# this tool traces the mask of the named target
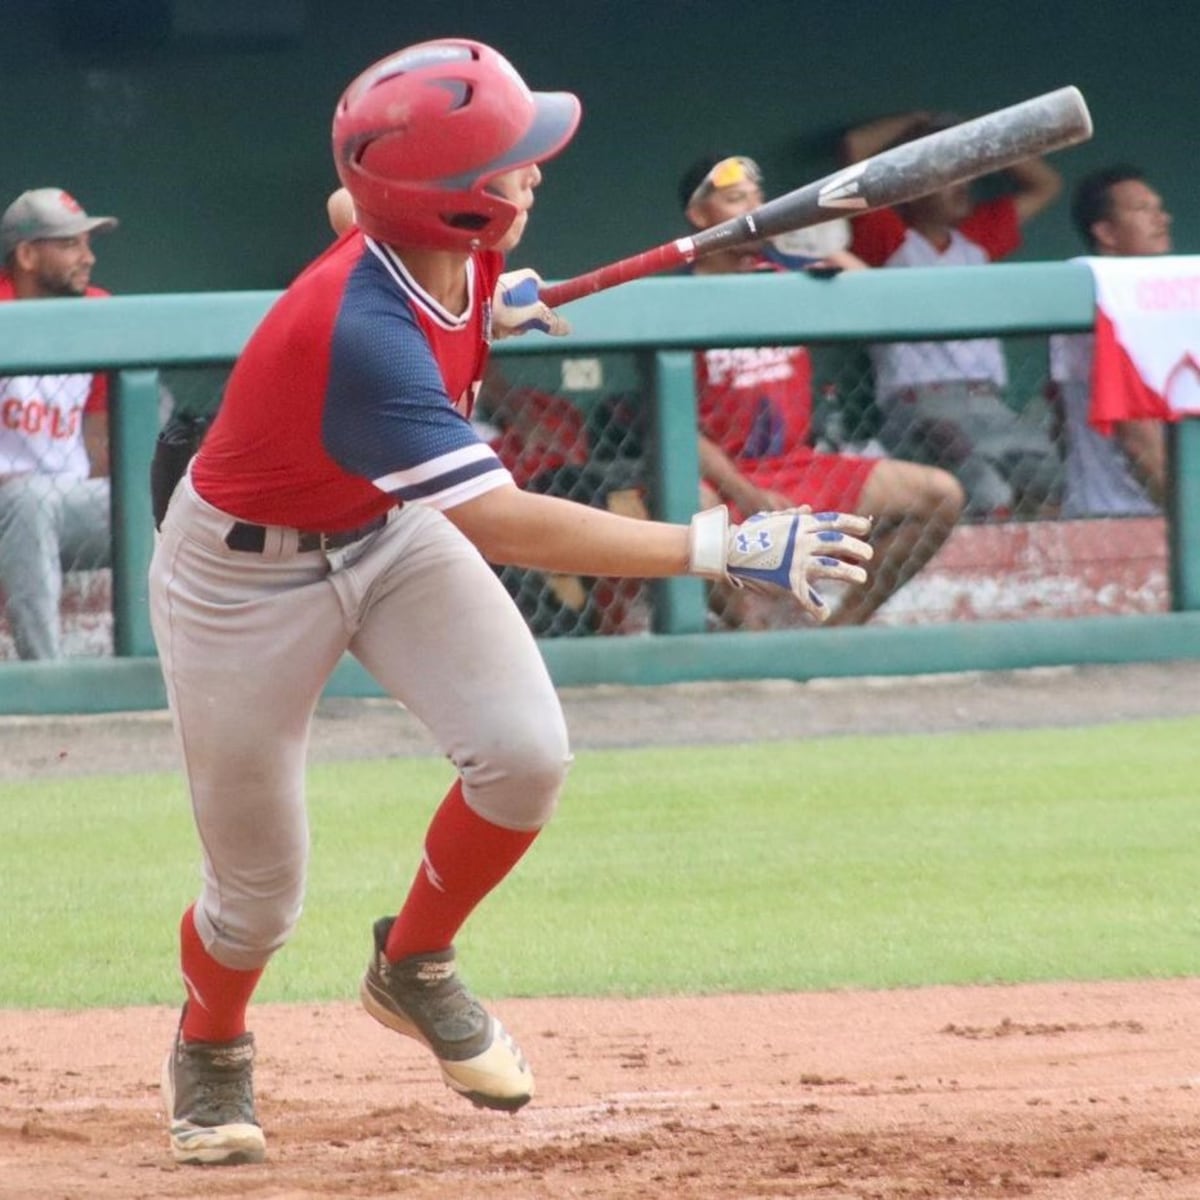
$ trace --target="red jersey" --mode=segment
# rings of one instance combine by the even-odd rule
[[[696,356],[696,384],[700,431],[734,459],[757,459],[787,455],[809,444],[811,416],[811,360],[805,347],[712,348]]]
[[[944,250],[935,249],[919,234],[910,228],[896,209],[880,209],[854,218],[851,251],[871,266],[967,265],[1000,259],[1010,254],[1021,245],[1021,236],[1015,204],[1011,197],[1005,196],[977,205],[968,217],[957,226],[949,246]]]
[[[735,461],[739,472],[758,487],[784,493],[796,504],[808,504],[819,510],[855,511],[867,480],[878,463],[873,460],[817,452],[811,445],[812,369],[810,354],[804,346],[715,348],[695,355],[699,430]],[[759,270],[776,271],[784,264],[765,261]],[[749,515],[731,506],[735,520]]]
[[[281,296],[253,334],[234,368],[218,415],[192,467],[192,482],[202,497],[224,511],[247,521],[331,532],[365,524],[399,502],[419,501],[447,509],[511,480],[494,451],[479,439],[469,420],[489,348],[492,294],[504,260],[494,251],[475,252],[467,263],[469,298],[464,314],[451,314],[421,288],[392,250],[352,229],[310,265]]]

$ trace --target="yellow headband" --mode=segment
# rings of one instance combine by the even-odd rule
[[[752,159],[742,156],[733,156],[720,160],[708,172],[694,191],[689,201],[689,206],[702,198],[712,191],[742,183],[761,184],[762,176],[759,166]]]

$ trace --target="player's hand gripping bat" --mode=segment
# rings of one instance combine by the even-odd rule
[[[970,120],[882,152],[761,205],[754,210],[698,232],[541,289],[540,297],[550,308],[629,281],[690,263],[706,254],[737,247],[842,216],[852,216],[901,203],[1006,168],[1023,159],[1077,144],[1091,137],[1092,123],[1086,103],[1078,87],[1067,86]]]

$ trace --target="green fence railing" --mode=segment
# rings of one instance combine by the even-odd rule
[[[800,275],[645,280],[581,300],[568,309],[574,332],[563,340],[532,335],[498,345],[499,356],[632,351],[653,400],[655,492],[661,517],[686,521],[697,492],[694,388],[688,350],[708,346],[1035,334],[1091,329],[1095,297],[1090,272],[1081,263],[1044,263],[917,271],[858,272],[823,282]],[[1186,421],[1171,429],[1176,484],[1171,500],[1170,544],[1173,612],[1156,615],[962,623],[932,627],[872,627],[749,633],[704,633],[703,592],[697,580],[674,580],[661,586],[654,633],[643,637],[556,639],[541,643],[553,676],[559,685],[776,677],[796,678],[906,674],[1067,664],[1200,658],[1200,422]],[[164,707],[165,697],[149,628],[145,578],[153,540],[146,479],[157,426],[159,370],[231,363],[276,292],[115,297],[100,304],[57,300],[0,304],[0,375],[108,368],[118,373],[112,412],[114,657],[0,664],[0,714],[113,711]],[[346,659],[329,684],[330,695],[380,695],[378,687],[355,661]]]

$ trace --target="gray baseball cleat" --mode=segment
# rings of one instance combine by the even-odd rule
[[[479,1106],[513,1113],[531,1100],[535,1080],[522,1052],[498,1020],[491,1016],[471,994],[456,972],[454,949],[410,956],[392,965],[383,953],[394,917],[383,917],[373,924],[375,950],[361,985],[361,1000],[366,1011],[382,1024],[427,1046],[437,1058],[445,1084]]]
[[[231,1165],[263,1162],[266,1154],[265,1138],[256,1117],[253,1092],[254,1036],[249,1032],[225,1043],[186,1043],[178,1030],[174,1044],[163,1065],[162,1092],[170,1126],[170,1143],[175,1162],[188,1164]]]

